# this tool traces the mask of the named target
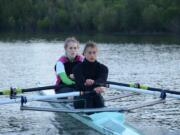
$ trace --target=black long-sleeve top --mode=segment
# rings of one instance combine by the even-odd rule
[[[90,62],[85,59],[83,63],[79,64],[73,69],[73,73],[75,78],[76,86],[78,91],[88,91],[92,90],[97,86],[95,85],[89,86],[85,86],[84,84],[86,80],[87,79],[91,79],[95,81],[95,84],[103,84],[107,81],[108,73],[108,68],[104,65],[98,62],[99,61],[91,62]]]

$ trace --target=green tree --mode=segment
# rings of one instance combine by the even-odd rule
[[[43,18],[42,20],[38,20],[37,25],[39,30],[44,31],[49,31],[50,27],[50,21],[48,17]]]
[[[148,29],[150,31],[158,31],[156,30],[161,29],[162,23],[161,25],[162,18],[161,11],[156,5],[152,4],[149,5],[149,6],[145,8],[142,14],[143,18],[144,25],[145,29]]]
[[[158,32],[167,32],[180,33],[180,0],[0,0],[0,31],[25,31],[30,32],[34,31],[65,32]]]

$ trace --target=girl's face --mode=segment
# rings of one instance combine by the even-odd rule
[[[86,59],[90,62],[95,62],[97,58],[97,48],[95,47],[91,48],[93,47],[88,47],[85,52],[84,55]]]
[[[77,56],[79,49],[78,44],[74,42],[69,42],[66,48],[65,47],[66,54],[69,56],[67,57],[74,58]]]

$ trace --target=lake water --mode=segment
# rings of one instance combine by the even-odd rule
[[[167,37],[156,37],[153,41],[153,37],[146,39],[140,40],[140,38],[133,38],[113,36],[110,39],[104,38],[104,43],[102,38],[93,36],[82,37],[81,41],[93,40],[98,41],[99,53],[98,60],[108,66],[109,70],[109,75],[108,80],[126,83],[137,83],[135,82],[154,87],[163,88],[180,91],[180,43],[178,38],[173,37],[169,37],[166,42]],[[65,36],[61,38],[52,38],[51,36],[47,39],[37,37],[35,38],[8,38],[6,34],[6,38],[1,35],[0,48],[0,89],[6,89],[10,87],[15,87],[26,88],[54,84],[55,80],[54,66],[58,58],[64,53],[63,48],[63,40]],[[72,120],[70,117],[54,113],[22,111],[19,110],[19,105],[14,105],[0,106],[0,134],[5,135],[37,135],[35,134],[44,135],[71,135],[69,134],[78,135],[94,135],[98,133],[75,120]],[[155,135],[175,134],[180,135],[180,100],[167,100],[166,104],[160,104],[135,110],[130,113],[126,113],[127,122],[148,135],[153,133]],[[153,96],[145,95],[139,95],[137,96],[120,99],[105,103],[108,106],[119,107],[141,103],[157,99]],[[104,96],[107,97],[111,97],[117,95],[122,92],[108,89]],[[48,104],[36,102],[33,102],[29,105],[43,106],[41,105],[48,106]],[[81,47],[81,53],[84,46],[82,42]],[[4,96],[0,98],[3,100]],[[30,93],[35,95],[36,93]],[[167,133],[168,130],[171,133]]]

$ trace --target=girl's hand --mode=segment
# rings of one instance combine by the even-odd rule
[[[86,80],[84,85],[86,86],[90,86],[94,84],[95,82],[95,81],[91,79],[88,79]]]
[[[74,74],[70,74],[70,79],[74,80],[75,79]]]
[[[97,87],[93,90],[97,91],[95,92],[99,94],[101,93],[104,93],[105,91],[105,87]]]

